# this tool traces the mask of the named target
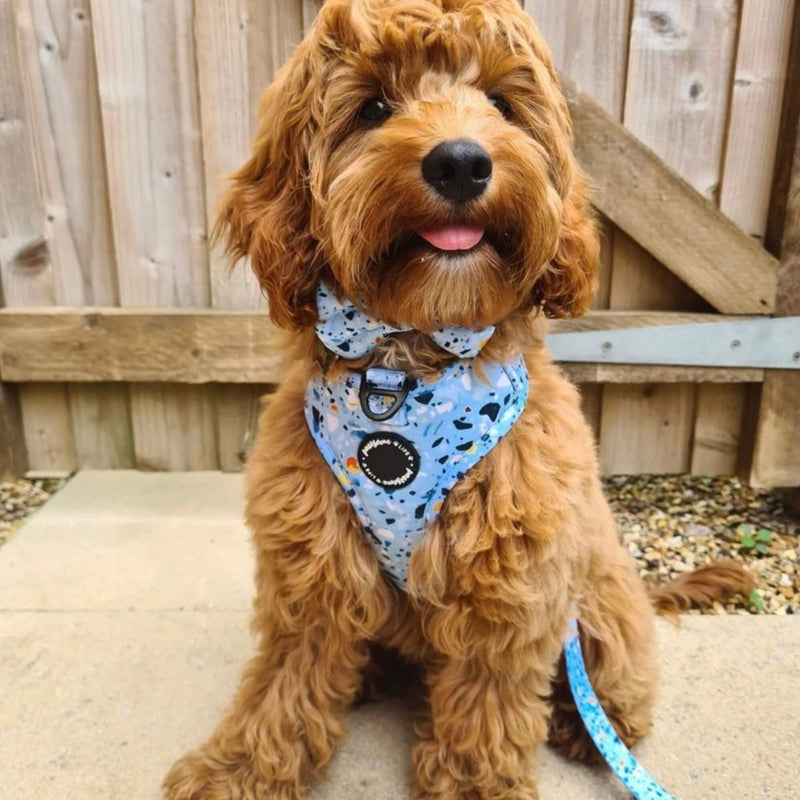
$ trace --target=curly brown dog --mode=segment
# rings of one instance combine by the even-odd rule
[[[247,473],[247,516],[257,556],[254,629],[258,644],[233,704],[209,741],[177,762],[164,782],[170,800],[294,800],[329,761],[345,732],[345,716],[361,687],[375,643],[392,649],[424,668],[430,709],[413,752],[415,796],[427,800],[531,800],[538,797],[533,756],[546,740],[573,757],[592,758],[595,753],[565,689],[559,658],[571,604],[576,604],[584,651],[595,691],[627,744],[650,730],[655,688],[654,608],[668,611],[747,588],[748,578],[733,564],[711,566],[648,597],[618,536],[599,481],[592,435],[581,414],[578,395],[543,349],[544,319],[584,314],[597,281],[598,241],[582,175],[572,153],[570,120],[550,55],[534,24],[513,0],[327,0],[313,28],[263,96],[252,158],[237,172],[223,204],[220,227],[233,256],[248,258],[268,298],[272,321],[290,332],[293,365],[263,414]],[[454,359],[428,335],[441,326],[492,326],[495,332],[477,359],[503,363],[523,353],[531,384],[526,407],[508,434],[453,487],[438,517],[411,554],[407,593],[387,579],[347,497],[314,443],[304,415],[304,392],[313,376],[382,365],[427,380]],[[345,362],[326,349],[315,335],[315,293],[321,280],[380,320],[412,329],[387,338],[369,356]],[[447,246],[447,231],[478,231],[479,241],[467,248]],[[427,155],[444,143],[445,157],[433,174],[421,166]]]

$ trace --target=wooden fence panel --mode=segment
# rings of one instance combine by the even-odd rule
[[[12,0],[0,0],[0,103],[0,272],[4,305],[8,306],[53,305],[61,300],[46,237],[47,233],[35,166],[29,114],[26,107]],[[21,385],[18,392],[29,468],[35,471],[57,471],[73,469],[77,464],[66,388],[62,385],[35,386]]]
[[[551,48],[556,66],[617,120],[621,120],[624,100],[631,0],[529,0],[525,0],[525,9],[533,17]],[[593,308],[607,308],[609,303],[614,243],[617,232],[609,220],[601,219],[602,235],[600,286],[593,304]],[[583,409],[598,439],[600,434],[603,388],[599,383],[579,385]]]
[[[792,24],[792,33],[779,146],[779,167],[775,177],[767,236],[770,246],[775,246],[776,228],[782,227],[782,238],[779,246],[781,259],[776,300],[777,316],[800,315],[800,2],[795,6]],[[752,483],[759,486],[800,486],[800,372],[787,373],[767,371],[764,381],[749,477]]]
[[[16,0],[16,16],[22,71],[45,215],[45,232],[53,265],[58,301],[68,305],[115,305],[118,301],[111,221],[106,194],[106,175],[94,55],[88,0]],[[128,396],[123,386],[92,387],[78,384],[68,387],[69,407],[79,466],[95,468],[122,468],[134,465]]]
[[[108,192],[113,222],[120,297],[122,306],[208,306],[210,298],[199,109],[191,0],[157,4],[141,0],[92,0],[93,24],[108,173]],[[156,469],[216,469],[218,465],[213,387],[131,386],[132,423],[137,467]],[[194,428],[187,428],[185,420],[203,421]]]
[[[707,198],[714,198],[718,186],[725,135],[728,98],[737,28],[736,6],[726,0],[634,0],[624,117],[625,125]],[[627,394],[619,387],[605,389],[603,408],[609,422],[603,427],[600,446],[601,462],[607,472],[618,472],[651,463],[653,471],[680,472],[690,469],[691,443],[697,399],[696,386],[655,387],[643,401],[632,404],[630,394],[642,390],[633,388]],[[610,308],[708,309],[704,302],[623,234],[615,239]],[[619,442],[632,427],[638,430],[634,440],[624,449]],[[667,429],[672,437],[685,439],[679,445],[662,447]]]
[[[256,112],[259,98],[271,80],[275,70],[284,62],[303,35],[303,9],[300,0],[277,0],[267,3],[257,0],[195,0],[195,28],[198,45],[198,80],[201,103],[206,210],[208,227],[213,225],[222,192],[225,187],[225,175],[235,170],[249,157],[251,141],[257,125]],[[216,395],[218,448],[221,468],[227,471],[240,469],[254,431],[264,386],[226,385],[219,387]],[[265,300],[247,264],[241,262],[232,270],[218,242],[210,251],[209,264],[212,307],[222,309],[248,309],[263,308]]]
[[[768,213],[792,26],[793,0],[772,0],[766,12],[763,0],[743,0],[721,187],[719,195],[720,209],[748,234],[763,242]],[[739,450],[748,386],[740,385],[701,387],[698,398],[691,471],[695,474],[735,474],[739,466]]]
[[[254,311],[265,302],[244,264],[230,274],[220,250],[208,251],[206,239],[227,174],[245,160],[255,128],[258,97],[316,16],[318,0],[0,0],[0,245],[0,280],[4,304],[17,308],[66,304],[108,315],[114,306]],[[768,202],[776,159],[787,170],[790,157],[775,156],[795,1],[781,0],[525,0],[525,7],[538,22],[561,71],[714,202],[751,237],[778,241],[781,190]],[[19,407],[32,468],[41,471],[132,465],[162,469],[239,468],[255,425],[264,384],[250,384],[223,359],[211,383],[176,384],[201,360],[192,352],[171,362],[176,372],[152,370],[141,378],[127,361],[120,375],[96,373],[89,384],[77,373],[65,384],[7,360],[4,374],[26,382],[0,388],[0,423],[14,419]],[[744,382],[764,382],[764,371],[598,364],[571,364],[564,370],[580,383],[584,410],[599,436],[604,470],[732,473],[752,443],[739,438],[756,396]],[[732,313],[764,313],[772,308],[775,263],[731,226],[724,230],[712,212],[663,171],[651,156],[564,81],[580,135],[579,154],[598,176],[597,204],[714,304]],[[712,312],[708,302],[604,219],[606,231],[601,285],[594,308]],[[758,482],[784,481],[793,468],[784,449],[794,396],[786,375],[766,375],[753,475]],[[693,227],[654,226],[672,207],[672,219],[692,208]],[[646,212],[628,201],[635,191],[613,194],[614,174],[648,201]],[[22,462],[7,446],[0,429],[0,463]],[[272,372],[256,368],[249,380],[272,381]],[[737,256],[742,267],[728,281],[726,265]],[[775,310],[785,314],[792,301],[779,296]],[[708,229],[728,244],[703,239]],[[696,241],[684,260],[684,240]],[[782,292],[789,292],[784,258]],[[713,261],[729,247],[729,259]]]

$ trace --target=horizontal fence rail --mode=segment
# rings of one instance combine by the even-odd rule
[[[30,309],[23,311],[0,310],[0,377],[7,382],[168,382],[198,384],[213,382],[228,383],[277,383],[287,368],[280,344],[282,333],[273,326],[265,312],[175,309],[124,309],[112,307],[88,309]],[[763,380],[763,368],[671,363],[665,366],[655,357],[651,363],[625,364],[583,363],[563,364],[563,369],[575,382],[646,382],[650,381],[757,382]],[[575,335],[640,329],[639,336],[652,336],[653,329],[663,328],[665,333],[688,326],[740,324],[743,318],[700,313],[595,311],[578,320],[553,320],[548,323],[554,342],[573,331]]]

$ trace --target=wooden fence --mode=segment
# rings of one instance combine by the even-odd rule
[[[258,96],[314,18],[315,4],[303,0],[0,0],[0,271],[3,306],[0,316],[0,466],[7,471],[60,472],[78,468],[239,469],[252,435],[260,397],[280,377],[281,363],[257,288],[244,268],[229,277],[222,254],[205,241],[225,174],[246,158]],[[526,0],[554,52],[565,81],[576,124],[578,154],[598,185],[596,204],[606,219],[602,283],[593,316],[559,326],[562,330],[696,321],[717,313],[799,315],[797,249],[784,248],[782,270],[778,264],[786,219],[800,225],[800,210],[787,204],[800,96],[799,4],[786,0]],[[800,406],[800,374],[770,370],[580,364],[564,367],[581,387],[585,410],[597,433],[604,472],[679,472],[745,475],[761,485],[800,485],[797,410]]]

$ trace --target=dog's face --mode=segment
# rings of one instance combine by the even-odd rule
[[[570,120],[547,49],[531,21],[514,0],[327,0],[313,29],[264,95],[253,157],[236,175],[223,204],[221,219],[232,254],[248,257],[268,296],[274,322],[299,329],[315,322],[314,289],[322,276],[339,284],[345,294],[378,318],[428,331],[443,325],[487,325],[539,304],[551,316],[577,315],[586,309],[595,284],[598,238],[584,196],[584,182],[572,158]]]

